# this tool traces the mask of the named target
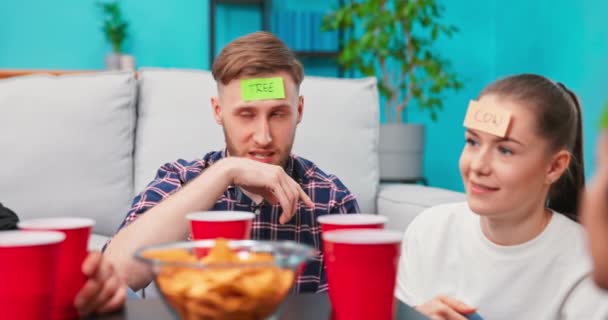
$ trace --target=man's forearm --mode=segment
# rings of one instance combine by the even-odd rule
[[[152,277],[147,267],[136,261],[133,257],[134,252],[143,246],[183,240],[187,238],[189,231],[189,225],[185,218],[187,214],[196,211],[207,210],[213,207],[219,197],[223,194],[230,182],[227,165],[223,165],[223,160],[210,167],[197,177],[178,191],[147,211],[130,224],[117,233],[107,247],[105,254],[123,276],[132,289],[138,290],[151,281]]]

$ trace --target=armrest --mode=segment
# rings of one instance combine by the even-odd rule
[[[463,193],[437,188],[413,184],[381,184],[377,199],[377,204],[378,214],[388,217],[388,222],[387,229],[405,231],[410,222],[422,211],[427,208],[444,203],[466,201],[466,195]]]
[[[111,238],[104,235],[103,235],[92,233],[89,239],[88,246],[88,250],[91,251],[101,251],[101,250],[105,244],[105,243]]]

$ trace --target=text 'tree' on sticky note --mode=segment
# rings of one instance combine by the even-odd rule
[[[466,128],[478,130],[501,137],[505,137],[511,118],[511,112],[491,105],[480,104],[478,101],[470,100],[469,107],[465,117],[464,125]]]
[[[285,99],[285,94],[284,85],[282,77],[272,77],[270,78],[257,78],[241,80],[241,90],[243,101],[265,100],[274,99]]]

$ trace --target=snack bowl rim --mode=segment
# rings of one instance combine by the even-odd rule
[[[204,240],[182,241],[151,245],[144,246],[135,251],[134,255],[137,260],[151,265],[155,269],[158,267],[173,267],[197,269],[207,269],[212,270],[216,269],[237,268],[260,267],[271,267],[275,266],[285,269],[294,269],[309,259],[316,253],[315,249],[307,245],[287,240],[274,241],[260,240],[227,240],[228,245],[232,250],[246,249],[245,251],[261,253],[269,253],[274,256],[277,252],[276,249],[292,250],[292,254],[303,257],[297,263],[289,265],[279,265],[275,262],[261,263],[251,263],[233,262],[219,263],[215,262],[209,263],[204,263],[199,260],[195,262],[187,262],[169,261],[156,258],[145,257],[144,253],[150,251],[172,249],[212,249],[216,242],[216,239],[208,239]]]

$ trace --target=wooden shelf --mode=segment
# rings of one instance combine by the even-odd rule
[[[31,69],[0,69],[0,79],[14,77],[30,75],[44,74],[48,74],[57,76],[69,74],[77,74],[99,72],[106,70],[53,70]]]
[[[227,4],[253,4],[258,5],[262,4],[265,0],[215,0],[216,3]]]
[[[256,5],[260,7],[261,11],[261,24],[262,30],[270,30],[270,20],[271,0],[209,0],[209,20],[210,24],[209,33],[209,47],[210,45],[209,54],[209,69],[212,66],[215,55],[215,23],[215,16],[216,6],[219,4],[247,4]]]
[[[335,51],[294,51],[294,54],[299,57],[310,58],[335,58],[338,56],[339,52]]]
[[[209,33],[209,68],[211,68],[215,55],[216,44],[215,43],[215,33],[216,25],[215,16],[216,6],[220,4],[237,4],[256,5],[260,7],[261,15],[261,29],[264,30],[269,31],[271,26],[270,18],[271,14],[271,9],[273,0],[209,0],[209,20],[210,24]],[[340,50],[332,51],[297,50],[293,50],[298,58],[318,58],[337,59]],[[338,67],[338,76],[341,77],[344,75],[344,70],[340,67]],[[339,41],[341,44],[343,35],[339,32]],[[344,5],[344,0],[339,0],[340,7]]]

